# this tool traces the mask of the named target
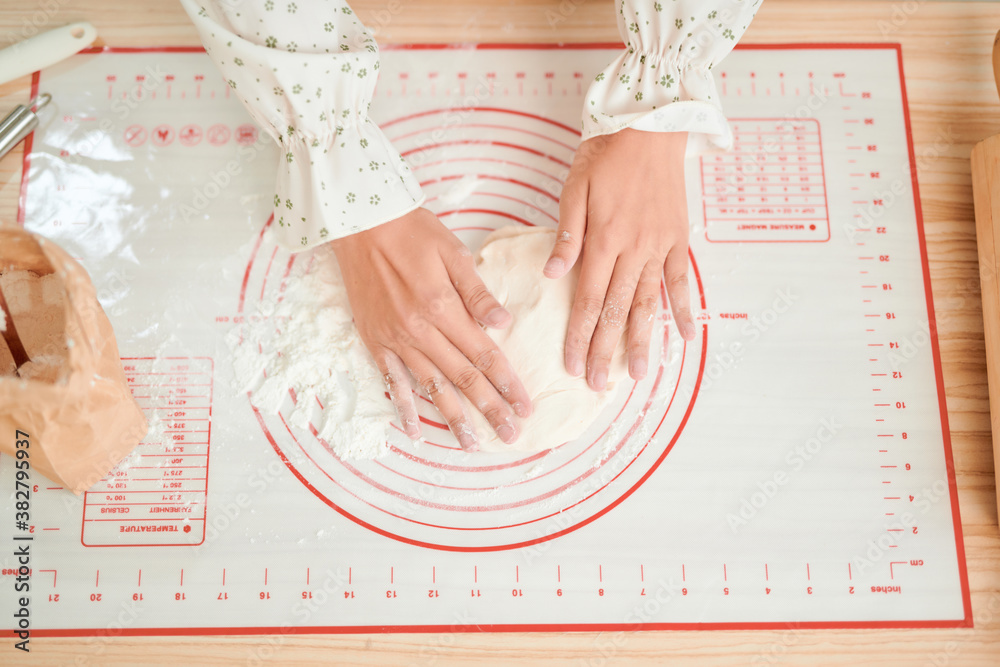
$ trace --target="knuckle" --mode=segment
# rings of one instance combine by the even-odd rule
[[[585,296],[580,298],[579,303],[579,311],[583,316],[585,322],[591,325],[595,322],[602,312],[604,308],[604,299],[600,297],[590,296]]]
[[[425,300],[425,307],[426,311],[431,318],[437,318],[444,314],[449,301],[449,296],[450,290],[444,290],[439,293]]]
[[[470,271],[474,271],[475,263],[471,253],[468,248],[455,238],[455,245],[450,248],[449,251],[444,259],[446,268],[449,272],[457,277],[464,277]]]
[[[613,259],[617,254],[617,250],[620,246],[618,232],[610,225],[599,226],[601,227],[596,226],[592,229],[588,228],[586,241],[584,245],[584,252],[592,256],[609,260]]]
[[[648,339],[639,341],[638,340],[631,342],[628,346],[627,353],[629,358],[632,359],[640,360],[645,363],[647,361],[648,345]]]
[[[623,327],[627,319],[628,313],[628,308],[624,307],[621,303],[615,302],[610,302],[606,304],[601,317],[602,323],[606,326],[615,329],[619,329]]]
[[[678,308],[676,314],[676,319],[693,320],[693,314],[690,308],[686,307]]]
[[[439,376],[433,375],[428,377],[421,379],[420,384],[421,388],[430,399],[436,403],[438,398],[443,394],[446,383],[445,379]]]
[[[609,367],[610,355],[605,352],[598,352],[590,355],[588,359],[588,367],[595,373],[603,371],[606,373]]]
[[[630,358],[647,356],[650,340],[648,329],[641,332],[632,332],[627,341],[627,352]]]
[[[456,237],[453,249],[457,257],[459,262],[465,262],[469,264],[474,264],[472,252],[469,248]]]
[[[672,288],[688,288],[689,284],[687,273],[677,273],[668,277],[667,282],[668,286]]]
[[[587,349],[590,344],[590,337],[577,333],[572,333],[567,337],[566,346],[567,350],[576,351],[582,351]]]
[[[492,295],[486,287],[481,283],[477,283],[468,288],[465,297],[466,305],[472,310],[477,310],[491,306],[494,299]]]
[[[472,360],[473,364],[480,372],[488,375],[497,369],[500,354],[498,349],[494,347],[488,347],[475,354]]]
[[[488,422],[494,426],[499,426],[509,422],[511,418],[510,413],[499,404],[490,403],[480,410]]]
[[[643,294],[636,297],[633,308],[633,310],[641,314],[650,313],[656,311],[657,301],[657,296],[654,294]]]
[[[558,232],[555,246],[557,252],[571,250],[577,246],[577,242],[573,235],[568,230],[562,230]]]
[[[459,371],[453,379],[454,385],[464,394],[468,395],[478,383],[481,377],[481,373],[475,367],[469,366]]]
[[[427,319],[421,313],[413,312],[408,315],[400,328],[395,332],[397,336],[409,339],[413,339],[418,338],[425,334],[429,327]]]
[[[644,295],[636,298],[632,310],[630,317],[630,328],[635,336],[636,330],[647,330],[652,323],[656,313],[658,301],[656,295]]]

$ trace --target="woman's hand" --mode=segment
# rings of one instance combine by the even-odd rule
[[[512,317],[493,297],[478,276],[470,251],[428,210],[419,208],[393,221],[332,242],[344,278],[355,321],[361,337],[381,371],[406,434],[413,439],[420,437],[420,426],[410,378],[411,374],[442,414],[464,450],[476,451],[479,441],[458,393],[462,392],[485,416],[503,442],[512,443],[518,435],[511,411],[524,418],[531,413],[530,398],[500,350],[477,323],[501,329],[509,325]]]
[[[648,132],[626,129],[614,134],[591,138],[579,145],[561,196],[557,242],[544,271],[549,278],[560,278],[580,259],[582,265],[565,346],[565,361],[568,372],[579,377],[586,367],[588,385],[597,391],[605,388],[612,355],[627,324],[627,344],[630,376],[637,381],[647,374],[649,343],[659,296],[661,276],[665,276],[668,297],[679,332],[686,341],[695,338],[688,283],[688,222],[684,176],[684,155],[688,133]]]

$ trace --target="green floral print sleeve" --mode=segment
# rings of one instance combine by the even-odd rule
[[[648,131],[685,131],[690,133],[696,148],[709,146],[727,150],[732,144],[732,135],[720,105],[712,70],[733,48],[753,19],[761,0],[618,0],[618,27],[626,47],[624,52],[599,74],[588,90],[583,109],[583,139],[616,132],[628,127]]]
[[[248,0],[236,3],[225,0],[180,0],[199,32],[206,50],[253,118],[279,145],[277,180],[273,195],[275,240],[295,252],[390,221],[418,207],[424,200],[418,183],[399,153],[367,115],[379,68],[379,53],[374,38],[345,2],[338,0]]]

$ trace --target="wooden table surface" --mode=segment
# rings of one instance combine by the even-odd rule
[[[1000,665],[1000,554],[983,331],[969,157],[974,143],[1000,131],[1000,107],[989,62],[992,40],[1000,25],[1000,3],[850,2],[767,0],[742,42],[898,42],[902,44],[956,469],[975,628],[940,630],[807,630],[607,633],[316,635],[263,637],[77,638],[33,638],[30,661],[5,638],[0,646],[0,664],[61,664],[294,663],[321,662],[340,665],[411,665],[540,663],[573,665],[662,664],[669,661],[715,664],[815,664]],[[351,4],[382,42],[617,42],[613,0],[384,0],[377,2],[357,0]],[[116,46],[199,45],[198,37],[177,2],[139,2],[135,0],[48,0],[0,4],[0,47],[22,38],[31,22],[49,28],[85,19],[97,26],[100,44]],[[14,220],[22,157],[18,149],[0,161],[0,218]],[[27,100],[28,77],[0,87],[0,110]]]

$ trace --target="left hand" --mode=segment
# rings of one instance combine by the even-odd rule
[[[561,195],[557,242],[546,265],[544,275],[554,279],[565,275],[580,258],[582,264],[565,345],[565,362],[568,373],[579,377],[586,367],[588,386],[597,391],[606,387],[611,358],[627,325],[627,346],[630,376],[637,381],[647,374],[650,339],[663,275],[673,316],[682,337],[690,342],[695,336],[688,281],[688,220],[684,175],[684,155],[688,133],[649,132],[629,129],[588,139],[579,146]]]

